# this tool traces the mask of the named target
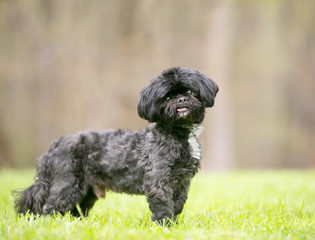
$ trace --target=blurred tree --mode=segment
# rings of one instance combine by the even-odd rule
[[[232,30],[231,25],[233,17],[234,4],[226,1],[223,1],[213,6],[211,14],[208,15],[208,19],[206,23],[208,26],[205,45],[205,63],[208,63],[205,67],[212,75],[214,79],[218,79],[219,83],[219,91],[214,108],[209,111],[209,120],[206,119],[206,131],[209,131],[207,140],[209,148],[204,149],[204,155],[210,157],[211,161],[205,161],[205,168],[209,168],[219,170],[231,169],[235,167],[234,150],[234,133],[233,128],[234,106],[231,100],[232,98],[230,88],[229,89],[231,78],[230,72],[231,54],[231,44]]]

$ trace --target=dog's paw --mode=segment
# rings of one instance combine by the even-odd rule
[[[170,227],[176,224],[176,218],[162,217],[164,218],[156,219],[152,220],[154,221],[159,225],[163,227]]]

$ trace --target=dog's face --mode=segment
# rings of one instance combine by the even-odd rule
[[[197,123],[201,123],[204,117],[205,108],[202,103],[198,97],[198,93],[186,87],[178,86],[178,88],[173,90],[167,94],[164,98],[162,98],[158,107],[160,114],[160,120],[172,124],[179,125],[189,125]]]
[[[182,68],[172,68],[165,71],[160,75],[152,79],[150,85],[143,88],[140,94],[140,98],[138,106],[138,110],[139,116],[151,122],[163,122],[175,126],[189,126],[195,124],[200,124],[203,120],[206,107],[211,107],[214,105],[214,101],[218,88],[215,82],[200,72]]]

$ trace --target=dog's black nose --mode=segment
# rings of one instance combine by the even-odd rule
[[[188,98],[184,96],[185,97],[182,97],[178,98],[177,103],[185,103],[188,99]]]

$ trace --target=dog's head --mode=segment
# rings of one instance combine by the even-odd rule
[[[188,126],[194,124],[198,124],[202,122],[204,117],[205,108],[213,106],[216,94],[218,91],[218,86],[213,80],[196,70],[191,70],[178,67],[176,68],[171,68],[162,72],[162,74],[152,79],[150,84],[142,89],[140,93],[140,98],[138,106],[138,112],[139,116],[151,122],[163,122],[171,125],[182,126]]]

